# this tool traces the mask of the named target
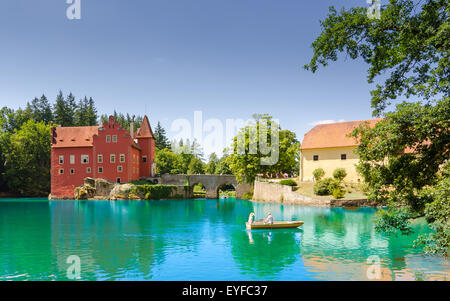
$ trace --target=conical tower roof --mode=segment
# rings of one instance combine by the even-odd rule
[[[147,116],[145,115],[142,122],[140,127],[137,132],[136,137],[137,138],[153,138],[153,133]]]

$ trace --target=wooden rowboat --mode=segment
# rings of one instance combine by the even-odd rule
[[[262,222],[253,222],[252,224],[246,223],[246,229],[252,230],[253,229],[269,229],[290,228],[296,228],[303,225],[305,223],[302,221],[276,221],[272,224],[266,224]]]

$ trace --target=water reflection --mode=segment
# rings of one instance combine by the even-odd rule
[[[374,231],[373,221],[375,208],[359,208],[355,209],[308,207],[251,202],[231,199],[225,200],[199,200],[176,201],[22,201],[16,200],[0,201],[0,279],[66,280],[67,256],[77,255],[81,258],[83,280],[310,280],[318,279],[367,280],[367,258],[373,254],[380,257],[383,280],[398,279],[405,280],[422,279],[450,279],[448,262],[440,258],[422,256],[420,250],[412,249],[411,244],[417,235],[396,237],[382,235]],[[263,218],[270,211],[276,220],[302,220],[306,223],[299,229],[245,230],[245,223],[250,212],[255,212],[256,219]],[[427,225],[423,220],[413,224],[417,233],[427,232]]]

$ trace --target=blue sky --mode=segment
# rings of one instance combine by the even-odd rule
[[[369,90],[374,87],[366,82],[366,63],[344,58],[313,74],[301,68],[312,56],[311,44],[320,31],[319,20],[325,17],[329,6],[368,6],[365,0],[325,1],[269,0],[81,0],[81,20],[69,20],[66,16],[67,0],[1,0],[0,5],[0,105],[17,108],[43,93],[53,102],[60,88],[65,94],[72,92],[78,99],[86,95],[94,98],[100,113],[110,113],[114,110],[132,114],[147,114],[154,127],[159,119],[171,137],[175,134],[169,130],[173,120],[181,118],[193,120],[194,111],[202,110],[204,119],[250,118],[253,113],[269,113],[280,120],[282,127],[295,131],[300,141],[315,122],[323,120],[354,120],[371,118],[370,97]]]

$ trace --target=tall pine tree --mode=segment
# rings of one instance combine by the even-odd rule
[[[155,145],[159,150],[167,148],[170,148],[171,145],[166,135],[165,129],[161,126],[160,122],[158,121],[157,125],[155,128],[154,135],[155,141]]]

